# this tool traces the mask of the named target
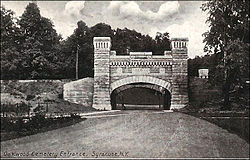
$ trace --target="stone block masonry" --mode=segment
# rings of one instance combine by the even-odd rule
[[[83,106],[92,106],[93,92],[93,79],[91,78],[85,78],[83,79],[79,79],[81,80],[74,81],[64,84],[63,89],[63,96],[64,100],[66,100],[73,103],[85,105]]]
[[[171,104],[170,109],[178,109],[184,107],[188,102],[188,92],[187,63],[187,46],[188,38],[175,38],[171,39],[171,51],[165,51],[163,55],[152,55],[152,52],[132,52],[128,55],[121,55],[123,56],[116,55],[116,51],[110,51],[111,45],[111,37],[94,37],[93,41],[94,49],[94,82],[93,105],[94,108],[102,110],[111,110],[111,96],[112,92],[122,86],[127,85],[133,85],[133,83],[145,83],[152,84],[162,89],[167,91],[171,96]]]
[[[93,103],[93,107],[97,109],[104,110],[111,110],[110,97],[109,87],[110,83],[110,73],[109,69],[110,59],[111,37],[94,37],[93,41],[94,47],[94,55],[95,53],[94,60],[94,84]]]
[[[172,66],[172,76],[173,80],[172,83],[173,88],[172,92],[171,107],[173,109],[178,109],[182,108],[186,106],[188,102],[188,78],[187,73],[188,75],[187,68],[187,57],[188,59],[187,50],[187,45],[188,39],[186,38],[176,38],[172,39],[172,55],[173,59]]]

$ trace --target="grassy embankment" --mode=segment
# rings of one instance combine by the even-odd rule
[[[225,111],[221,110],[222,106],[222,98],[219,86],[215,87],[212,87],[207,79],[202,79],[194,77],[195,78],[190,78],[189,88],[189,92],[190,104],[185,108],[179,111],[205,120],[206,120],[219,126],[227,130],[232,133],[236,134],[245,140],[249,143],[249,106],[240,104],[241,103],[236,101],[232,102],[231,111]],[[245,95],[248,96],[250,95]]]
[[[33,110],[39,105],[46,107],[48,103],[48,112],[51,113],[65,113],[80,112],[84,112],[95,111],[95,109],[90,106],[78,105],[79,104],[70,103],[66,101],[63,100],[63,86],[64,82],[57,80],[59,81],[45,82],[29,82],[7,81],[3,81],[1,84],[1,104],[14,104],[23,102],[24,103],[31,106],[32,111]],[[89,79],[86,80],[86,85],[93,85]]]
[[[15,111],[17,104],[25,103],[24,104],[30,107],[30,111],[34,111],[41,106],[40,108],[48,114],[55,114],[59,115],[65,113],[76,113],[91,112],[96,110],[90,106],[87,106],[71,103],[63,100],[63,86],[64,82],[57,80],[59,81],[41,81],[35,82],[5,81],[1,81],[1,111],[7,108],[3,107],[8,107]],[[1,115],[1,141],[17,138],[59,128],[74,124],[84,120],[79,117],[73,115],[69,117],[45,118],[44,112],[40,115],[33,117],[24,117],[28,113],[19,113],[11,111]],[[91,79],[86,79],[86,86],[93,85]]]

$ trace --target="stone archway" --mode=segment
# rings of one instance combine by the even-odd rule
[[[121,86],[134,83],[145,83],[154,84],[166,89],[171,93],[172,89],[171,83],[170,83],[166,81],[155,77],[147,76],[132,76],[130,77],[124,78],[116,81],[112,83],[111,82],[110,89],[110,93],[112,93],[112,91]]]
[[[127,109],[129,108],[124,106],[129,106],[131,107],[132,106],[138,109],[153,109],[168,110],[170,109],[171,95],[171,84],[168,82],[164,80],[153,77],[147,76],[136,76],[134,77],[128,77],[117,81],[111,84],[110,92],[111,102],[112,109]],[[129,97],[129,90],[130,91],[134,89],[133,95]],[[156,93],[154,94],[156,95],[151,94],[149,97],[148,93],[150,90]],[[150,99],[150,103],[145,101],[145,99]],[[142,92],[137,92],[135,91],[136,89],[141,91]],[[146,97],[138,96],[141,94]],[[127,96],[130,99],[128,103],[128,98],[126,99]],[[139,94],[134,94],[135,93],[141,93]],[[122,100],[120,99],[122,96]],[[125,91],[125,96],[124,94]]]
[[[110,98],[112,91],[121,86],[133,83],[145,83],[154,84],[159,86],[167,90],[171,95],[171,109],[178,109],[186,106],[188,102],[188,90],[187,67],[187,46],[188,38],[171,38],[171,51],[164,51],[164,53],[160,55],[155,55],[151,52],[129,52],[129,54],[123,55],[116,55],[116,51],[111,51],[111,37],[94,37],[93,41],[94,47],[94,83],[93,104],[93,108],[101,110],[111,110]]]

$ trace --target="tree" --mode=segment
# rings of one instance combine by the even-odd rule
[[[61,37],[56,32],[51,21],[48,19],[40,15],[40,11],[38,7],[35,3],[29,3],[26,8],[26,9],[20,18],[18,22],[22,34],[21,39],[21,44],[22,48],[20,48],[21,56],[22,57],[21,62],[21,67],[24,72],[20,73],[24,79],[51,78],[55,78],[54,73],[56,68],[58,68],[57,60],[60,55],[56,55],[58,47]]]
[[[207,20],[207,24],[209,22],[210,30],[204,33],[204,41],[206,44],[204,50],[207,52],[212,52],[221,55],[217,65],[218,70],[223,71],[219,74],[224,74],[223,85],[222,89],[223,93],[224,100],[223,109],[230,109],[230,92],[235,89],[235,86],[238,85],[243,86],[244,80],[243,80],[249,73],[249,69],[245,67],[247,67],[249,63],[249,1],[242,0],[240,1],[224,0],[222,1],[216,0],[205,2],[201,7],[203,11],[208,12],[209,16]]]
[[[131,51],[135,51],[139,49],[140,51],[140,44],[139,46],[140,41],[141,35],[140,35],[135,31],[130,30],[126,28],[122,29],[117,28],[116,32],[115,30],[115,35],[113,36],[112,43],[112,50],[116,50],[117,52],[117,54],[122,54],[120,55],[127,54],[127,50]]]
[[[92,36],[93,37],[113,37],[114,33],[114,32],[111,28],[111,26],[104,23],[99,23],[90,28]]]
[[[91,30],[83,21],[79,21],[78,23],[78,27],[75,31],[75,35],[77,39],[78,42],[77,43],[79,46],[79,68],[81,68],[81,70],[79,70],[79,76],[84,77],[93,77],[94,73],[93,71],[94,63],[94,59],[93,44],[93,40],[91,32]]]
[[[19,52],[18,51],[20,33],[19,29],[14,21],[15,20],[13,11],[5,9],[5,7],[1,6],[1,43],[0,41],[1,47],[1,79],[17,79],[16,75],[18,67]]]
[[[17,38],[19,33],[19,31],[15,22],[14,23],[15,18],[13,17],[14,13],[13,11],[5,9],[6,8],[2,6],[0,7],[1,9],[1,51],[5,51],[5,50],[10,48],[12,47],[16,47],[18,44]]]
[[[167,32],[163,33],[163,34],[159,32],[157,32],[155,39],[156,43],[156,47],[154,48],[155,50],[154,52],[157,54],[163,54],[164,51],[169,50],[170,50],[170,44],[169,33]]]
[[[91,32],[90,28],[87,26],[85,22],[81,21],[77,22],[77,27],[74,31],[74,33],[65,40],[62,44],[62,53],[65,60],[64,63],[67,63],[63,66],[65,66],[65,75],[69,78],[75,78],[76,59],[76,55],[78,51],[79,59],[78,58],[79,66],[78,64],[79,71],[78,69],[79,74],[79,78],[89,77],[93,77],[93,38],[92,40],[93,35]]]
[[[117,28],[116,30],[112,30],[111,26],[104,23],[99,23],[89,28],[82,20],[77,23],[77,27],[72,35],[62,42],[62,46],[61,53],[64,60],[64,75],[68,78],[75,78],[76,55],[78,50],[79,58],[79,78],[88,77],[93,77],[93,69],[94,65],[93,58],[94,60],[93,43],[93,37],[111,37],[112,41],[112,45],[111,50],[116,50],[118,55],[127,54],[127,50],[132,51],[150,51],[154,52],[156,47],[163,55],[163,51],[170,49],[170,43],[168,33],[162,34],[161,38],[156,45],[156,40],[152,39],[152,37],[143,35],[135,30],[131,30],[126,28],[122,29]],[[77,46],[79,47],[77,50]]]
[[[158,36],[156,36],[156,39],[151,39],[153,38],[148,35],[143,35],[140,33],[134,30],[126,29],[128,28],[120,29],[119,28],[115,31],[115,35],[112,38],[112,50],[116,50],[117,52],[117,54],[127,54],[127,50],[128,48],[131,52],[132,51],[153,52],[153,54],[163,54],[165,50],[170,50],[170,42],[169,37],[167,32]]]

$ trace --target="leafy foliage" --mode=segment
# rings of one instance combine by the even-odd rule
[[[17,20],[13,17],[14,13],[10,10],[7,10],[3,7],[1,7],[1,44],[2,48],[1,55],[1,79],[74,79],[76,70],[76,55],[79,55],[78,64],[79,62],[79,78],[89,77],[93,77],[93,60],[94,56],[93,49],[93,38],[98,36],[102,37],[107,36],[112,38],[112,50],[116,50],[118,55],[128,54],[128,51],[151,51],[155,54],[163,54],[165,50],[170,50],[170,42],[168,33],[158,33],[154,40],[148,35],[143,35],[134,30],[131,30],[126,28],[113,30],[110,25],[103,23],[99,23],[89,28],[84,21],[77,22],[77,27],[71,35],[63,41],[60,35],[58,35],[50,19],[41,16],[38,6],[34,3],[29,3],[21,17]]]
[[[58,56],[53,53],[58,51],[56,47],[59,43],[60,37],[53,28],[52,22],[48,19],[41,16],[40,11],[36,4],[31,3],[27,6],[25,11],[18,22],[22,33],[21,44],[24,47],[19,51],[22,56],[21,63],[21,67],[26,71],[25,78],[35,79],[40,78],[51,78],[50,75],[52,75],[54,68],[58,68],[57,65],[56,56]]]
[[[213,0],[205,3],[201,7],[203,11],[208,12],[209,16],[206,22],[209,23],[210,29],[210,30],[204,33],[204,42],[206,42],[205,51],[210,52],[212,52],[212,48],[215,52],[213,53],[224,52],[224,49],[227,45],[230,40],[235,40],[239,39],[245,43],[249,43],[249,1],[244,0],[236,1],[230,0],[226,1]]]
[[[209,22],[210,30],[204,34],[206,45],[204,49],[207,52],[213,52],[219,55],[217,61],[216,68],[220,72],[218,74],[224,75],[224,78],[216,80],[221,81],[223,85],[222,89],[224,98],[224,109],[230,109],[230,93],[235,92],[235,89],[244,87],[246,79],[249,79],[249,14],[249,1],[242,0],[240,1],[221,1],[215,0],[206,2],[202,6],[202,10],[208,12],[209,16],[207,20],[207,24]]]
[[[26,8],[22,16],[17,21],[17,23],[14,23],[13,12],[2,7],[1,8],[1,45],[3,48],[1,51],[1,79],[26,79],[49,78],[53,78],[53,73],[56,69],[60,68],[57,56],[58,48],[60,41],[61,37],[57,34],[55,29],[53,29],[53,24],[49,19],[45,18],[40,15],[40,11],[36,4],[30,3]]]
[[[20,33],[18,28],[15,22],[14,23],[15,18],[13,17],[14,13],[13,11],[5,9],[2,5],[1,8],[1,43],[0,41],[1,47],[1,80],[2,78],[2,77],[6,77],[10,78],[14,77],[18,69],[18,59],[19,57],[17,49],[18,49],[19,43],[18,39]]]
[[[168,33],[161,34],[156,36],[156,40],[152,39],[150,36],[146,35],[146,36],[139,33],[134,30],[130,30],[126,28],[122,29],[117,28],[116,30],[112,30],[111,26],[103,23],[99,23],[89,28],[83,21],[79,21],[78,26],[75,30],[73,34],[65,40],[63,41],[62,45],[62,49],[61,51],[65,58],[66,58],[67,68],[65,68],[68,77],[73,78],[75,77],[75,63],[76,58],[77,46],[79,46],[78,50],[79,56],[79,78],[88,77],[93,77],[93,37],[98,36],[103,37],[107,36],[112,38],[112,45],[111,50],[116,50],[118,55],[123,55],[128,54],[127,51],[151,51],[155,54],[162,54],[166,50],[170,50],[170,42],[169,38]]]
[[[221,73],[222,71],[220,70],[222,69],[217,66],[219,63],[221,59],[220,56],[222,55],[218,54],[214,54],[210,55],[206,55],[202,57],[198,56],[197,56],[193,59],[188,59],[188,76],[191,77],[198,77],[198,70],[201,69],[209,69],[209,82],[214,86],[221,86],[221,85],[223,81],[223,76]]]

